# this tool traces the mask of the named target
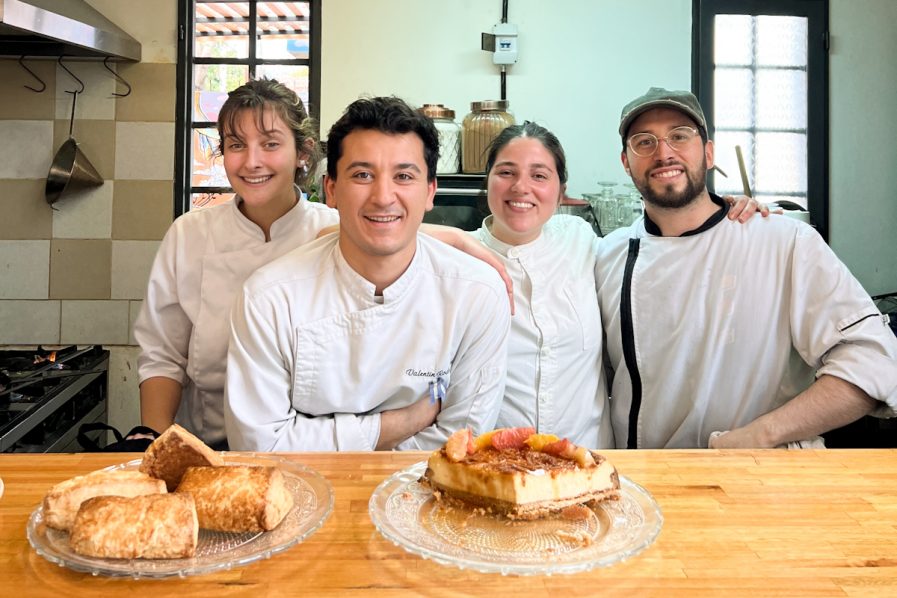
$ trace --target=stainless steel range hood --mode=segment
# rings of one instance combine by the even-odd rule
[[[108,57],[118,60],[139,62],[141,58],[141,46],[139,42],[111,22],[83,0],[0,0],[0,57],[58,57],[62,55],[81,58],[104,59]]]

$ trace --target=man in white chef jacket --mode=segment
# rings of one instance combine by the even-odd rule
[[[897,406],[897,340],[869,296],[811,226],[787,217],[753,218],[743,225],[724,218],[729,205],[705,188],[706,169],[713,167],[714,147],[707,137],[705,117],[696,97],[688,92],[653,88],[623,108],[619,130],[623,142],[622,163],[646,202],[644,218],[607,236],[600,245],[596,268],[599,302],[607,338],[606,346],[614,372],[610,402],[616,442],[619,448],[708,447],[764,447],[821,445],[818,435],[869,414],[891,418]]]
[[[379,97],[354,101],[331,129],[328,142],[327,202],[340,213],[340,233],[327,235],[264,266],[247,280],[232,312],[224,418],[231,450],[277,451],[435,449],[454,431],[469,426],[477,435],[493,428],[503,395],[510,311],[505,285],[493,267],[417,232],[425,212],[433,207],[439,136],[431,121],[397,98]]]

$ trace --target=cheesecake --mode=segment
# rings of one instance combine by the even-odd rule
[[[474,439],[468,430],[461,430],[452,435],[445,445],[431,454],[421,482],[433,490],[437,500],[448,500],[511,518],[527,520],[542,518],[577,505],[593,506],[602,500],[618,498],[620,488],[619,477],[615,467],[599,453],[547,434],[536,434],[532,428],[507,428],[488,433]]]

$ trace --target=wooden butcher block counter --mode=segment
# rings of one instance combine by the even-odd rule
[[[613,565],[574,574],[520,576],[478,572],[439,564],[412,554],[381,536],[369,518],[368,501],[379,484],[397,471],[425,460],[427,453],[302,453],[278,455],[320,473],[332,486],[335,507],[323,526],[302,542],[267,559],[209,574],[159,579],[118,578],[79,572],[47,561],[32,549],[26,535],[26,523],[48,489],[63,479],[140,457],[134,454],[0,454],[0,476],[5,487],[0,503],[0,586],[5,597],[24,598],[35,596],[159,597],[300,596],[561,596],[796,596],[897,596],[897,450],[673,450],[657,451],[605,451],[620,473],[648,490],[662,511],[663,523],[658,539],[636,556]]]

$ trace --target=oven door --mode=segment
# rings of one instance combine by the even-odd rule
[[[484,175],[470,175],[457,174],[453,175],[438,175],[437,180],[437,189],[434,200],[434,208],[425,214],[423,222],[435,224],[451,226],[470,231],[477,230],[481,225],[483,220],[489,213],[484,184]]]

